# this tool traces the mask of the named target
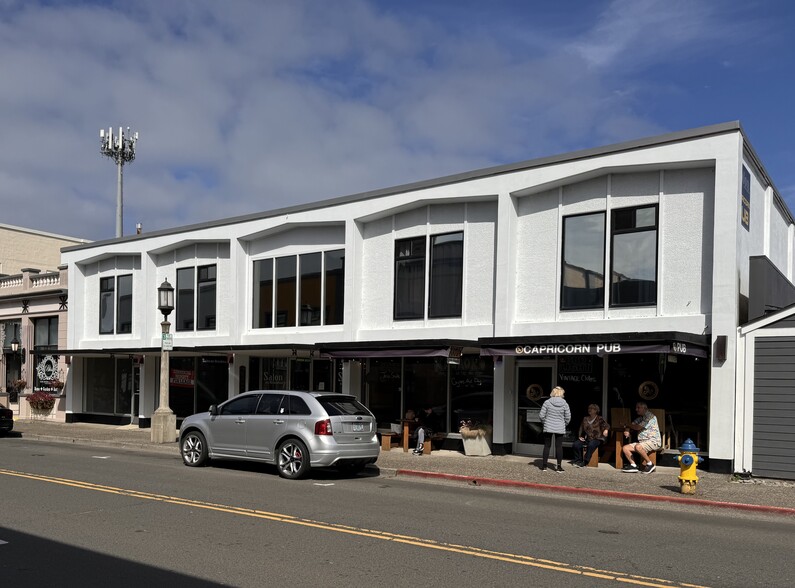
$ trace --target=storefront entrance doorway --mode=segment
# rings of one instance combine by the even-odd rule
[[[540,455],[543,448],[543,426],[539,417],[541,406],[548,397],[557,380],[555,360],[546,360],[517,361],[515,380],[517,384],[517,422],[515,445],[515,453],[527,455]]]

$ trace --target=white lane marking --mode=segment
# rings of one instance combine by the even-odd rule
[[[315,486],[331,486],[336,485],[333,483],[314,483]]]
[[[0,545],[8,544],[8,542],[1,540],[0,541]]]
[[[109,456],[92,456],[92,458],[99,459],[108,459],[111,457]]]

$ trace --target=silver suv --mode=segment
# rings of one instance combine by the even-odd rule
[[[180,427],[179,444],[183,462],[189,466],[202,466],[210,459],[233,459],[257,461],[276,464],[280,476],[294,480],[305,475],[311,467],[335,467],[352,473],[377,460],[380,448],[376,435],[376,421],[371,412],[354,397],[349,395],[292,391],[261,390],[241,394],[217,406],[211,406],[208,412],[199,413],[186,418]]]

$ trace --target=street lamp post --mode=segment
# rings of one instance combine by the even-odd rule
[[[169,407],[169,352],[173,346],[171,336],[169,332],[170,324],[168,317],[174,308],[174,289],[167,279],[158,288],[158,310],[163,313],[161,347],[160,386],[160,398],[159,405],[153,414],[151,428],[151,440],[155,443],[170,443],[175,441],[176,435],[176,416]]]

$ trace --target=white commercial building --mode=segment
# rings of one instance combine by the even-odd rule
[[[161,315],[157,307],[157,288],[167,279],[176,289],[168,400],[179,419],[251,388],[281,388],[350,392],[362,398],[386,429],[410,408],[432,405],[444,422],[448,440],[457,440],[460,421],[472,420],[492,424],[494,450],[533,455],[540,450],[538,407],[555,384],[565,387],[575,430],[589,403],[599,403],[609,421],[614,409],[631,408],[641,399],[665,414],[663,422],[672,445],[688,436],[698,441],[711,469],[728,471],[736,466],[736,352],[739,328],[760,301],[750,300],[752,257],[775,269],[782,282],[768,305],[790,295],[793,286],[793,218],[737,123],[727,123],[263,213],[66,248],[61,257],[69,272],[70,297],[67,345],[60,353],[71,358],[66,419],[76,421],[149,423],[159,397]]]

